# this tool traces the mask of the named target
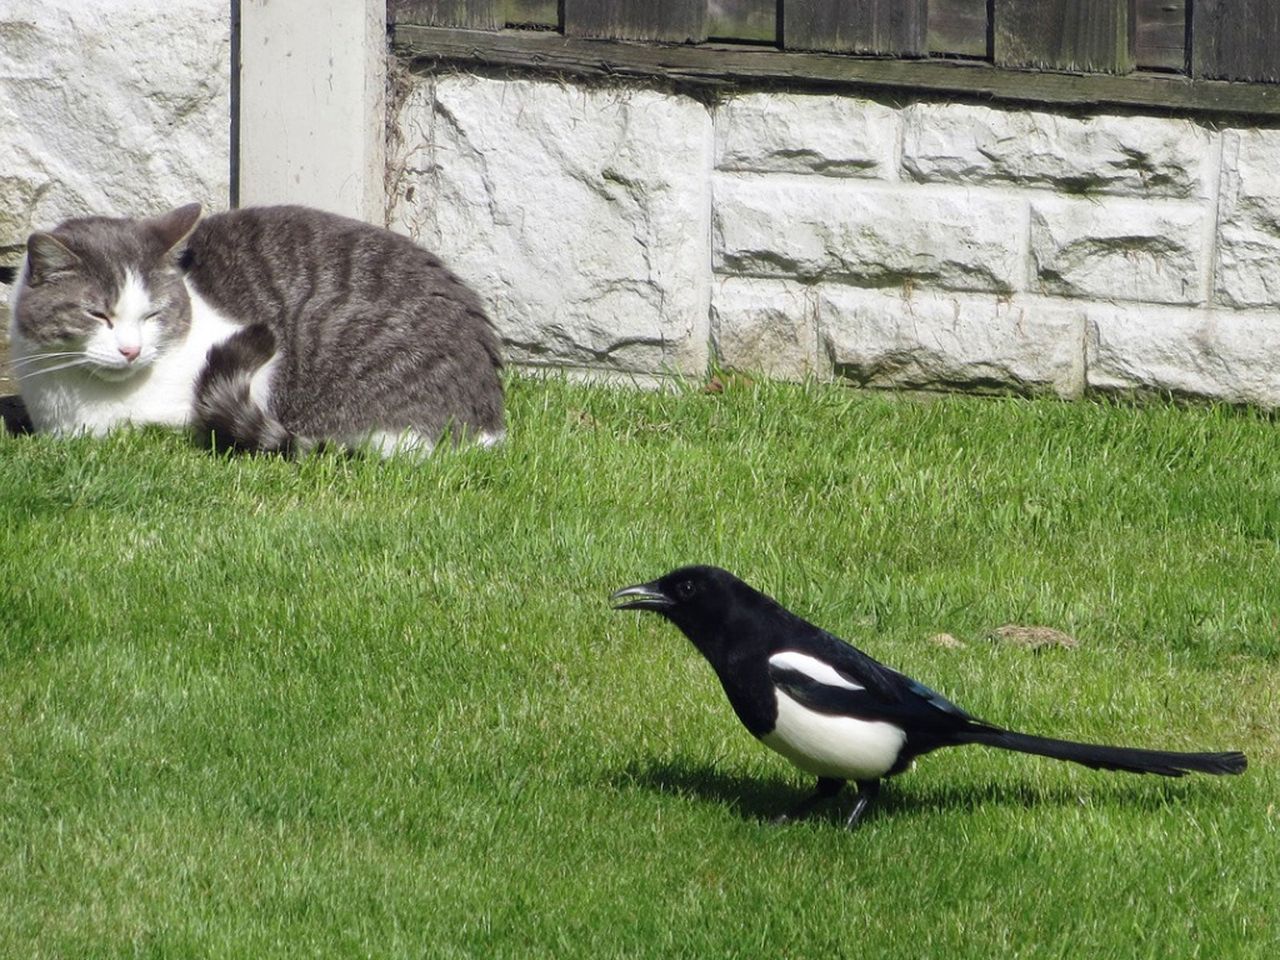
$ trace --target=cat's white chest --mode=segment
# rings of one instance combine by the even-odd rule
[[[195,382],[206,363],[209,350],[239,330],[240,325],[225,317],[190,289],[191,323],[185,339],[162,348],[149,365],[122,379],[105,379],[77,366],[46,373],[41,362],[29,360],[46,348],[27,342],[16,329],[11,332],[11,354],[18,376],[21,396],[37,431],[65,435],[87,433],[101,436],[122,425],[158,425],[177,428],[188,426],[193,419]]]

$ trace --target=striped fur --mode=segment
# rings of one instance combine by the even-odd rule
[[[195,392],[195,416],[197,437],[219,451],[262,452],[290,454],[296,449],[296,438],[268,409],[265,391],[255,387],[256,375],[266,368],[276,354],[275,335],[263,324],[252,324],[209,351],[207,364],[197,381]]]

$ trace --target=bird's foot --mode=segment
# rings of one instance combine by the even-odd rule
[[[831,778],[819,778],[814,793],[800,802],[794,807],[774,817],[769,823],[779,825],[798,819],[803,819],[820,803],[833,797],[844,787],[845,781]]]
[[[878,780],[858,781],[858,790],[854,805],[845,822],[846,829],[851,829],[857,826],[875,798],[878,796],[880,784]]]

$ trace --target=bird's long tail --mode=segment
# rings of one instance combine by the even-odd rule
[[[1003,730],[978,728],[965,731],[960,742],[981,744],[1002,749],[1074,762],[1091,768],[1155,774],[1170,777],[1180,777],[1192,772],[1220,775],[1243,773],[1247,765],[1246,756],[1240,752],[1190,753],[1151,750],[1088,744],[1042,737]]]

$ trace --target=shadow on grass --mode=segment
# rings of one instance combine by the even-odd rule
[[[1118,774],[1115,780],[1087,784],[1046,786],[1029,780],[1024,783],[994,782],[913,783],[910,774],[884,782],[882,791],[870,814],[875,817],[916,817],[947,813],[972,813],[984,807],[1056,808],[1116,804],[1137,810],[1157,811],[1186,797],[1196,780],[1169,780]],[[775,778],[760,779],[720,771],[708,764],[694,761],[650,758],[634,761],[608,778],[613,786],[623,789],[641,789],[703,801],[728,808],[744,819],[767,822],[792,808],[809,793],[813,785]],[[854,799],[852,786],[814,812],[807,820],[842,825]]]
[[[780,779],[761,779],[721,772],[709,764],[679,760],[648,759],[631,762],[622,770],[607,776],[611,785],[620,789],[639,789],[693,799],[726,807],[745,819],[768,820],[795,805],[802,795],[795,786]]]

